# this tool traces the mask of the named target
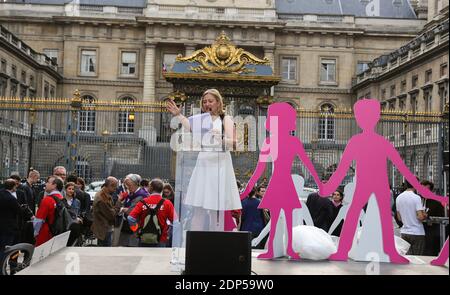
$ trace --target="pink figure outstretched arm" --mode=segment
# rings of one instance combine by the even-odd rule
[[[389,143],[388,153],[388,157],[397,168],[400,172],[405,178],[417,191],[421,196],[428,199],[432,199],[442,203],[443,204],[448,204],[448,198],[441,196],[435,194],[425,187],[420,184],[416,177],[408,168],[401,158],[399,154],[395,148]]]
[[[255,185],[255,184],[259,179],[264,172],[266,167],[266,161],[262,158],[267,158],[266,156],[262,157],[261,155],[260,157],[257,164],[257,165],[253,174],[248,182],[248,183],[244,191],[245,192],[242,192],[240,196],[241,200],[245,199],[251,191]],[[268,150],[268,146],[265,141],[263,146],[262,151],[266,151]]]
[[[304,149],[302,144],[300,142],[298,149],[298,155],[300,159],[303,164],[308,170],[313,177],[318,187],[320,191],[323,185],[312,162],[311,160],[306,153]]]
[[[336,170],[330,178],[328,182],[322,184],[322,188],[319,192],[320,197],[329,197],[339,186],[342,182],[353,161],[353,153],[354,155],[352,139],[350,139],[344,151],[340,162]]]

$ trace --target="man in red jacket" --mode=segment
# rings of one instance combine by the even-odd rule
[[[63,199],[61,192],[63,189],[64,184],[62,179],[57,176],[49,176],[47,179],[45,189],[45,193],[35,217],[33,221],[34,231],[34,235],[36,238],[36,247],[50,240],[52,236],[49,225],[54,223],[55,215],[55,211],[56,203],[53,196],[61,200]]]
[[[131,228],[134,228],[138,222],[140,228],[144,227],[144,220],[148,213],[147,206],[153,209],[157,207],[158,203],[163,200],[162,204],[156,215],[161,229],[161,235],[160,239],[159,244],[144,244],[140,242],[140,247],[166,247],[168,240],[168,235],[169,223],[172,223],[175,215],[174,211],[174,207],[172,203],[168,200],[162,198],[162,194],[164,183],[159,179],[153,179],[149,185],[150,195],[142,200],[148,205],[146,206],[141,202],[139,202],[128,216],[128,221]]]

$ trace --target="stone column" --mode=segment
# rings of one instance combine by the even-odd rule
[[[274,47],[264,47],[264,57],[267,57],[269,59],[271,67],[272,67],[274,73],[275,71],[276,73],[275,68],[275,57],[274,53],[275,49]]]
[[[143,98],[143,102],[155,102],[155,87],[156,79],[155,66],[156,48],[156,44],[146,44],[145,56],[144,73],[144,79]]]
[[[145,53],[144,75],[143,98],[143,102],[146,103],[156,102],[156,72],[155,68],[156,50],[156,44],[151,43],[147,43]],[[139,130],[139,137],[145,139],[149,145],[154,145],[156,142],[156,132],[155,119],[154,114],[150,113],[142,113],[142,124]]]

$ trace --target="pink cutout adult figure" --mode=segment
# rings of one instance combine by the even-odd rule
[[[432,263],[430,264],[437,266],[443,266],[449,258],[449,240],[448,237],[438,257],[430,262]]]
[[[282,209],[284,210],[286,221],[288,237],[287,254],[293,259],[300,259],[299,255],[292,249],[292,230],[293,222],[292,214],[294,209],[302,207],[298,197],[291,175],[291,167],[297,155],[310,172],[317,183],[321,184],[313,165],[306,153],[300,140],[290,133],[296,130],[296,112],[294,108],[287,103],[274,103],[269,106],[268,111],[268,116],[266,122],[266,128],[270,133],[270,137],[266,139],[262,147],[258,163],[255,170],[244,191],[241,195],[241,200],[247,196],[264,171],[269,157],[273,162],[273,173],[267,186],[265,195],[258,208],[269,209],[271,214],[271,225],[267,252],[258,256],[259,259],[270,259],[274,257],[273,243],[275,235],[277,223]]]
[[[329,260],[344,261],[348,259],[348,253],[352,246],[354,236],[361,210],[368,202],[371,195],[375,194],[380,212],[384,252],[390,257],[391,263],[409,263],[408,259],[398,254],[395,245],[390,203],[390,194],[387,171],[387,163],[390,159],[400,172],[417,190],[424,197],[447,203],[447,198],[436,195],[420,184],[416,178],[409,170],[392,144],[382,136],[376,133],[375,128],[380,118],[381,113],[379,100],[371,99],[364,99],[355,103],[354,108],[355,120],[363,132],[350,139],[344,151],[340,162],[335,172],[327,183],[323,185],[320,194],[323,198],[329,196],[340,184],[352,162],[356,161],[356,186],[353,200],[345,219],[341,234],[337,253],[330,256]]]

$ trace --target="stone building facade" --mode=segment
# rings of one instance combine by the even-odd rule
[[[21,100],[27,97],[35,98],[33,97],[53,98],[58,96],[59,86],[62,81],[62,76],[58,73],[56,64],[48,57],[41,53],[37,52],[26,43],[10,32],[4,26],[0,25],[0,97],[13,97]],[[3,105],[0,111],[0,171],[5,172],[17,171],[23,175],[28,164],[29,158],[29,143],[30,129],[28,124],[30,119],[27,113],[5,109]],[[51,118],[42,114],[40,119],[45,122]]]
[[[268,94],[276,101],[287,101],[297,108],[330,112],[341,109],[350,109],[355,100],[370,91],[371,96],[379,95],[372,85],[359,84],[373,60],[401,48],[423,31],[428,22],[427,15],[436,9],[426,2],[436,2],[442,6],[445,1],[369,0],[322,0],[318,1],[300,0],[130,0],[126,1],[104,0],[80,1],[60,0],[7,0],[0,3],[0,24],[38,52],[43,52],[57,64],[57,71],[63,78],[57,83],[57,96],[70,98],[77,88],[84,101],[160,102],[173,92],[173,85],[165,79],[164,73],[170,69],[178,55],[189,56],[197,50],[213,44],[222,31],[238,47],[246,50],[261,59],[266,57],[270,60],[274,73],[282,79]],[[169,117],[162,113],[136,120],[131,126],[127,115],[112,117],[106,113],[84,112],[80,133],[99,136],[105,131],[114,136],[134,135],[147,141],[152,146],[167,146],[167,137],[160,131],[167,126]],[[318,119],[310,126],[317,135],[311,136],[309,131],[300,135],[310,141],[330,140],[342,146],[350,134],[335,135],[325,126],[331,126],[326,119]],[[338,161],[341,151],[330,146],[326,149]],[[152,126],[156,133],[148,137],[147,126]],[[442,56],[435,54],[436,64],[442,64]],[[63,123],[49,127],[64,129]],[[100,151],[93,158],[99,159]]]

